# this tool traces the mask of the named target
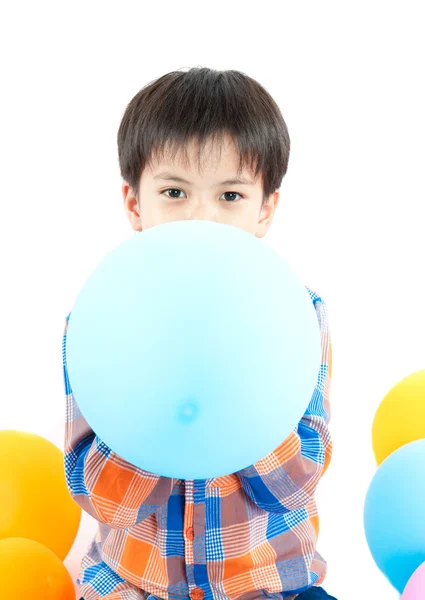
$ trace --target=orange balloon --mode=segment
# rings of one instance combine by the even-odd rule
[[[81,517],[81,509],[72,498],[67,488],[64,467],[64,456],[57,446],[42,437],[35,434],[11,430],[2,430],[0,434],[0,489],[1,493],[0,528],[0,539],[22,537],[36,541],[52,550],[62,562],[68,553],[76,537]]]
[[[316,535],[316,539],[318,539],[319,535],[320,528],[320,524],[318,515],[310,517],[310,521],[312,525]]]
[[[75,592],[71,577],[60,559],[49,549],[35,541],[23,538],[7,538],[0,541],[0,596],[6,600],[76,600]]]

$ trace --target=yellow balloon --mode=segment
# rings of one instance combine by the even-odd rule
[[[425,438],[425,370],[420,370],[409,375],[396,384],[387,394],[379,406],[375,415],[372,427],[372,442],[376,461],[379,466],[393,451],[413,441]]]
[[[76,537],[81,517],[81,509],[70,496],[66,483],[64,467],[64,456],[57,446],[42,437],[35,434],[11,430],[2,430],[0,436],[0,539],[22,537],[37,541],[55,553],[61,561],[65,559]]]
[[[75,600],[75,589],[70,575],[61,561],[52,551],[35,541],[23,538],[7,538],[0,541],[0,597],[5,600]]]

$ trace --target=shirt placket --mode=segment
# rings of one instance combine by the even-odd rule
[[[205,592],[196,581],[200,579],[200,570],[204,571],[206,567],[205,544],[205,483],[201,480],[185,480],[185,503],[184,526],[185,552],[186,572],[190,596],[191,600],[203,600],[205,596]]]

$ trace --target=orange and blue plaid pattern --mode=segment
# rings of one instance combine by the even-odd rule
[[[318,482],[328,466],[332,452],[332,443],[328,427],[330,416],[329,396],[332,358],[332,351],[326,305],[316,293],[306,287],[315,308],[321,332],[322,356],[316,387],[304,416],[288,437],[271,453],[251,466],[231,475],[204,480],[177,480],[149,473],[127,462],[107,447],[86,422],[72,393],[66,366],[66,338],[69,314],[66,319],[63,341],[63,366],[66,400],[65,469],[67,485],[74,500],[99,522],[99,528],[82,561],[79,580],[80,594],[86,600],[180,600],[184,598],[195,600],[252,600],[260,598],[292,599],[313,585],[319,586],[326,576],[327,564],[316,550],[318,519],[314,495]]]

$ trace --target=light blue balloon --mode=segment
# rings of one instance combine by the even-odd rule
[[[364,524],[367,541],[373,557],[378,567],[396,589],[402,593],[413,572],[425,561],[425,438],[405,445],[392,453],[379,466],[367,492],[364,510]]]
[[[314,306],[306,288],[293,271],[277,253],[260,239],[233,226],[207,221],[188,220],[162,224],[137,233],[110,252],[91,274],[78,295],[69,320],[66,351],[69,380],[76,401],[89,425],[112,450],[134,465],[153,473],[180,479],[205,479],[233,473],[256,462],[278,447],[295,427],[307,408],[317,383],[321,359],[320,331]]]

